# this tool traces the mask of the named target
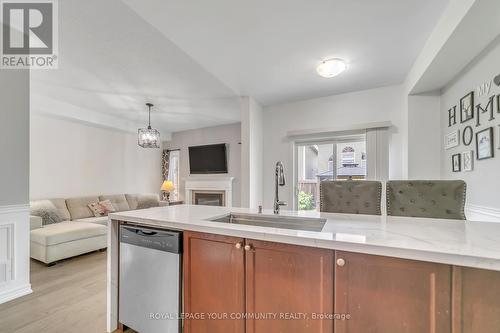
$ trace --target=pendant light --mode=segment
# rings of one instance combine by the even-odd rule
[[[138,129],[138,145],[143,148],[160,148],[160,133],[158,130],[151,128],[151,109],[154,105],[150,103],[146,103],[147,108],[148,106],[149,118],[148,128],[142,128]]]

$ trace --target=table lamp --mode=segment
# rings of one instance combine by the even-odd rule
[[[174,190],[176,188],[171,180],[165,180],[162,185],[161,188],[161,189],[163,196],[163,200],[165,201],[169,201],[169,198],[170,192]]]

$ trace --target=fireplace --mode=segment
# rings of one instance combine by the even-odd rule
[[[221,206],[225,206],[225,191],[201,191],[193,190],[192,193],[192,203],[196,205]]]
[[[232,207],[232,197],[233,177],[217,176],[203,176],[191,176],[185,179],[185,197],[186,204],[201,205]]]

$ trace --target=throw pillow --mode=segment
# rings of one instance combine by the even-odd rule
[[[106,200],[95,203],[88,204],[88,206],[96,217],[99,217],[106,216],[110,213],[115,212],[116,210],[110,200]]]
[[[32,205],[31,209],[30,214],[34,216],[38,216],[42,218],[42,225],[47,225],[62,222],[63,218],[59,214],[57,209],[53,203],[48,200],[44,200]]]

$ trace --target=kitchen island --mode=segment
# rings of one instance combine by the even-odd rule
[[[279,318],[220,318],[216,320],[185,320],[185,332],[278,332],[284,329],[288,332],[414,332],[498,332],[500,328],[500,224],[464,221],[398,217],[283,211],[280,216],[298,219],[323,219],[324,226],[318,231],[268,227],[215,221],[231,214],[257,214],[256,210],[237,208],[181,205],[110,214],[108,252],[108,331],[112,333],[118,326],[118,292],[119,224],[125,223],[184,232],[184,263],[183,267],[184,313],[211,311],[222,314],[243,313],[279,315]],[[260,216],[272,215],[272,211],[265,210]],[[206,291],[207,284],[215,288]]]

